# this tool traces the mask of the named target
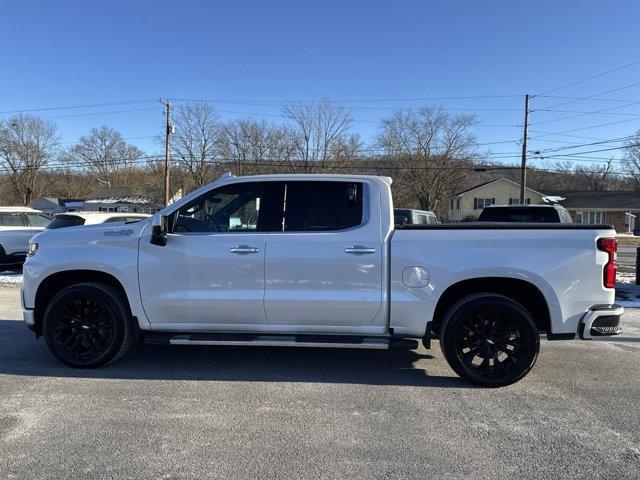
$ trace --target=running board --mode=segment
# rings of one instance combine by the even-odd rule
[[[416,340],[399,338],[377,337],[364,337],[340,335],[275,335],[253,334],[228,334],[192,333],[186,334],[151,332],[144,335],[144,342],[150,344],[230,346],[296,347],[335,348],[387,350],[393,348],[415,349],[419,345]]]

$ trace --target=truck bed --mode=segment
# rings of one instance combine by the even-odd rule
[[[495,223],[473,222],[463,222],[459,223],[446,223],[413,225],[395,225],[395,230],[529,230],[606,230],[613,229],[613,225],[601,224],[581,224],[559,223]]]

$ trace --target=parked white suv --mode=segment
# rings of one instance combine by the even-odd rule
[[[50,222],[51,218],[45,215],[40,211],[25,207],[15,207],[0,207],[0,264],[4,265],[13,264],[17,264],[23,262],[28,249],[29,240],[36,234],[42,231]]]
[[[139,221],[149,217],[149,214],[118,212],[69,212],[65,213],[56,214],[52,222],[47,227],[47,229],[56,229],[75,226],[122,222],[126,223]]]
[[[414,225],[437,224],[439,221],[435,213],[431,211],[418,210],[412,209],[402,209],[396,208],[394,211],[394,221],[396,225]]]

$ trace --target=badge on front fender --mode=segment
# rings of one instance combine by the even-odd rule
[[[109,230],[104,232],[104,236],[107,237],[125,237],[132,236],[134,232],[132,229],[121,229],[119,230]]]

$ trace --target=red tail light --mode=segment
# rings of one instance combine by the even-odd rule
[[[608,260],[604,267],[603,276],[603,283],[605,288],[615,288],[616,276],[617,268],[615,263],[617,250],[617,240],[614,238],[600,238],[597,242],[597,246],[598,250],[608,253]]]

